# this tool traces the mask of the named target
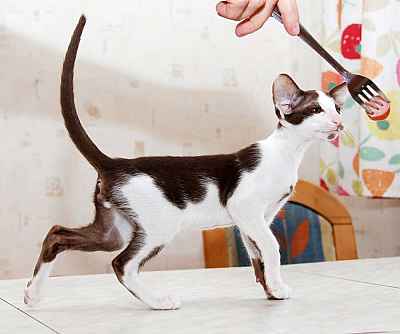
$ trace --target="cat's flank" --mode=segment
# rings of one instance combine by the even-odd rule
[[[339,110],[347,90],[342,84],[327,94],[320,91],[302,91],[288,75],[280,75],[273,83],[273,96],[278,122],[278,128],[267,138],[231,154],[188,157],[143,157],[135,159],[111,158],[101,152],[87,135],[79,120],[75,109],[73,87],[73,70],[80,39],[86,18],[82,16],[74,32],[64,61],[61,83],[61,105],[66,127],[72,140],[81,153],[98,172],[94,195],[95,215],[94,222],[81,228],[69,228],[57,225],[51,228],[46,237],[32,277],[25,291],[25,303],[33,304],[40,300],[42,289],[57,257],[61,252],[69,250],[94,251],[122,251],[112,262],[116,277],[130,293],[153,309],[176,309],[181,305],[178,299],[155,290],[140,280],[139,272],[142,265],[162,250],[182,228],[190,224],[201,226],[238,225],[251,259],[263,265],[267,296],[278,299],[289,298],[289,287],[281,280],[279,246],[269,227],[275,215],[288,199],[297,181],[298,167],[308,146],[317,139],[334,140],[342,128]]]

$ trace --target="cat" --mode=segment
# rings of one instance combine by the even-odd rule
[[[334,140],[343,128],[340,113],[347,91],[343,83],[327,93],[314,90],[302,91],[290,76],[282,74],[274,81],[272,89],[278,126],[269,137],[231,154],[187,157],[140,157],[135,159],[111,158],[101,152],[88,136],[80,122],[75,108],[73,88],[73,76],[75,60],[86,19],[82,15],[72,37],[64,61],[61,80],[61,107],[65,125],[74,144],[98,173],[93,199],[96,211],[93,223],[80,228],[69,228],[57,225],[52,227],[43,241],[42,249],[32,277],[25,290],[25,303],[31,305],[39,301],[42,289],[58,254],[67,250],[94,251],[122,251],[112,262],[112,266],[119,281],[130,293],[153,309],[160,310],[178,309],[181,301],[174,297],[155,292],[140,281],[138,272],[144,263],[159,253],[182,228],[190,224],[207,225],[235,225],[239,227],[246,247],[253,262],[262,266],[262,272],[255,266],[257,277],[264,283],[268,298],[283,299],[289,298],[289,288],[281,279],[279,245],[269,227],[274,217],[290,197],[298,178],[298,168],[305,152],[311,143],[317,140]]]

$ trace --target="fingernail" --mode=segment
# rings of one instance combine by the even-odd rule
[[[295,35],[299,35],[300,31],[300,27],[299,24],[294,24],[296,25],[292,26],[290,30],[291,34]]]
[[[245,34],[244,33],[241,28],[242,27],[239,27],[235,29],[235,33],[237,37],[241,37]]]

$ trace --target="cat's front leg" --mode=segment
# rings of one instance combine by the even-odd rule
[[[249,256],[250,256],[252,264],[256,278],[256,282],[261,284],[267,296],[270,297],[267,285],[265,279],[265,273],[264,262],[262,258],[261,252],[256,243],[248,236],[241,232],[240,234]]]
[[[289,287],[282,281],[280,270],[280,260],[279,245],[275,237],[272,232],[266,224],[264,219],[254,220],[255,219],[242,223],[240,227],[248,237],[256,246],[260,251],[264,266],[264,273],[265,287],[268,297],[272,299],[285,299],[289,298]],[[257,262],[256,264],[255,270],[257,267]]]
[[[268,295],[270,299],[285,299],[289,298],[289,294],[290,290],[288,286],[284,283],[281,277],[280,266],[280,261],[279,244],[276,239],[269,227],[263,225],[263,233],[257,239],[255,235],[255,241],[260,249],[264,259],[264,276],[266,283],[267,287]],[[259,232],[261,234],[261,228]]]

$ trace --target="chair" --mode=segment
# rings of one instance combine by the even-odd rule
[[[311,222],[312,228],[297,228],[302,233],[295,233],[292,235],[296,240],[290,241],[295,244],[304,245],[304,233],[312,233],[313,228],[319,228],[319,222],[325,220],[330,230],[333,247],[334,259],[339,260],[357,259],[357,252],[354,231],[351,218],[346,208],[335,196],[318,186],[303,180],[299,180],[295,188],[294,194],[285,206],[284,210],[291,212],[291,216],[301,214],[306,215]],[[203,230],[203,235],[204,255],[206,268],[213,268],[228,267],[236,265],[250,265],[246,251],[241,243],[239,233],[231,228],[219,228],[210,230]],[[291,262],[287,253],[281,251],[281,263],[288,263],[312,262],[325,260],[320,255],[319,247],[311,247],[314,251],[311,258],[296,258],[296,262]],[[271,227],[279,242],[282,250],[287,247],[288,241],[279,234],[279,230],[287,230],[288,226],[282,226],[282,211],[277,216]],[[290,222],[290,225],[298,225],[302,222]],[[233,256],[240,260],[234,261]],[[299,211],[296,207],[303,209]],[[323,218],[319,220],[318,216]]]

